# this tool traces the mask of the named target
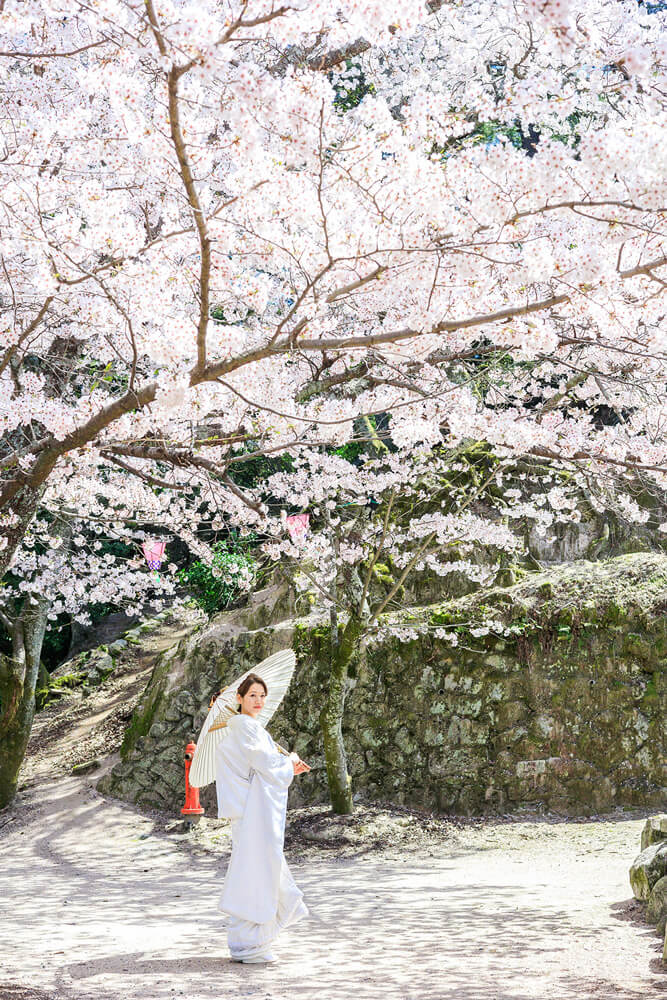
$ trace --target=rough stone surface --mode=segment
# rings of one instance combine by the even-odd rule
[[[657,929],[660,934],[664,934],[667,921],[667,876],[663,876],[656,882],[651,891],[648,899],[647,918],[649,922],[657,925]]]
[[[661,814],[647,819],[641,835],[641,849],[643,850],[650,845],[667,839],[667,814]]]
[[[91,674],[93,676],[92,683],[98,683],[100,677],[113,670],[113,659],[109,654],[106,646],[101,646],[97,649],[84,651],[74,658],[65,662],[50,674],[51,680],[74,675],[82,682],[90,681]]]
[[[401,621],[420,620],[458,632],[458,648],[431,632],[407,644],[390,639],[360,650],[352,671],[344,731],[354,789],[368,798],[456,813],[478,813],[541,804],[559,812],[578,816],[625,805],[659,807],[665,802],[664,729],[667,689],[664,661],[667,650],[667,556],[654,553],[634,553],[598,563],[581,562],[536,575],[511,587],[485,590],[439,605],[403,609]],[[318,716],[327,679],[329,631],[317,617],[275,620],[286,608],[273,593],[252,608],[219,615],[160,658],[126,735],[122,762],[106,780],[104,790],[132,801],[175,808],[183,797],[183,748],[197,734],[207,711],[210,693],[280,648],[294,647],[299,664],[290,691],[270,727],[275,737],[301,754],[314,768],[308,779],[292,786],[291,804],[326,801],[327,791]],[[509,636],[474,636],[470,628],[497,620],[514,629]],[[212,807],[212,788],[202,794],[203,804]]]
[[[71,660],[82,652],[96,648],[103,644],[111,643],[140,620],[140,616],[128,616],[122,611],[110,614],[90,625],[83,625],[75,620],[72,621],[72,630],[70,646],[66,659]],[[144,610],[147,617],[151,614],[150,606],[146,605]]]
[[[630,881],[635,898],[641,901],[648,901],[652,890],[656,883],[667,875],[667,843],[657,843],[648,847],[637,856],[630,870]]]
[[[96,758],[77,764],[72,767],[72,775],[84,775],[94,771],[100,767],[100,763],[99,759]]]
[[[104,645],[94,650],[85,650],[72,659],[62,664],[48,676],[46,687],[36,690],[36,703],[37,711],[41,711],[47,704],[62,697],[66,690],[77,688],[89,689],[102,683],[114,671],[114,661]]]

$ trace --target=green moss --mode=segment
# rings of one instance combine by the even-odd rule
[[[294,629],[293,648],[299,662],[326,657],[328,660],[331,640],[331,626],[322,624],[312,627],[297,622]]]
[[[614,601],[610,601],[608,605],[604,616],[606,621],[611,624],[617,624],[623,621],[627,618],[627,613],[624,607],[620,604]]]
[[[124,736],[120,751],[122,761],[126,760],[133,751],[138,739],[147,735],[153,722],[161,697],[157,696],[149,700],[148,704],[136,709],[126,730]]]
[[[432,612],[429,621],[430,624],[435,625],[447,625],[456,623],[458,617],[455,613],[439,609]]]
[[[658,691],[655,680],[652,678],[648,683],[640,700],[640,707],[643,712],[652,712],[660,709],[662,700]]]
[[[124,736],[120,751],[121,759],[125,760],[132,752],[138,740],[148,734],[160,704],[165,694],[167,677],[171,663],[169,655],[162,655],[158,659],[154,668],[142,702],[138,705],[133,714]]]
[[[65,690],[71,690],[81,686],[85,683],[86,677],[86,673],[71,673],[52,679],[50,678],[47,686],[37,689],[35,693],[36,705],[36,710],[39,712],[48,704],[61,696]]]
[[[385,564],[377,562],[373,568],[373,577],[379,582],[389,587],[394,586],[395,580],[389,567]]]

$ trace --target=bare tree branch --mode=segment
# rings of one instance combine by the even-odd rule
[[[70,57],[103,45],[108,44],[109,40],[106,38],[72,50],[55,52],[44,52],[6,51],[0,51],[0,57],[15,58],[37,59],[60,58]]]
[[[191,487],[187,484],[171,483],[157,478],[124,462],[114,455],[108,453],[104,455],[106,459],[129,473],[138,477],[151,484],[160,487],[164,487],[173,490],[189,490]]]

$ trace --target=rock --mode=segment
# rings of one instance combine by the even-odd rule
[[[638,855],[630,869],[630,881],[635,898],[644,901],[648,901],[651,890],[660,879],[667,874],[667,843],[659,842],[648,847]]]
[[[174,726],[173,722],[166,721],[156,723],[152,726],[151,733],[152,739],[161,739],[174,730]]]
[[[164,828],[166,833],[177,834],[184,834],[189,833],[190,825],[183,820],[175,820],[166,824]]]
[[[118,639],[109,645],[108,649],[110,653],[116,654],[127,648],[128,644],[126,640]]]
[[[271,624],[276,621],[289,617],[293,614],[295,595],[290,584],[285,581],[281,581],[265,588],[254,592],[249,598],[247,606],[237,612],[238,621],[249,630],[255,630]]]
[[[495,710],[497,727],[501,731],[515,727],[519,721],[527,715],[527,709],[525,703],[507,700],[498,705]]]
[[[67,657],[71,659],[82,651],[88,651],[99,647],[104,643],[112,642],[127,629],[137,622],[137,616],[128,617],[123,611],[113,613],[95,621],[91,626],[85,626],[73,619],[71,629],[71,642]]]
[[[114,664],[112,657],[106,652],[94,654],[89,661],[85,668],[86,673],[85,678],[87,683],[92,686],[98,685],[104,681],[109,674],[113,672]]]
[[[78,776],[87,774],[96,770],[100,767],[99,759],[95,758],[81,763],[77,764],[72,767],[72,774]]]
[[[667,839],[667,813],[647,818],[647,820],[641,834],[641,847],[642,851],[647,847],[654,843]]]
[[[667,876],[663,876],[654,885],[649,895],[647,911],[646,915],[649,922],[657,924],[657,930],[661,935],[665,932],[665,928],[667,923]]]

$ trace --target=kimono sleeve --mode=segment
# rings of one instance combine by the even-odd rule
[[[292,782],[294,775],[293,762],[275,749],[270,738],[260,724],[254,720],[244,718],[238,728],[240,745],[250,767],[261,775],[266,780],[281,787],[287,788]]]

